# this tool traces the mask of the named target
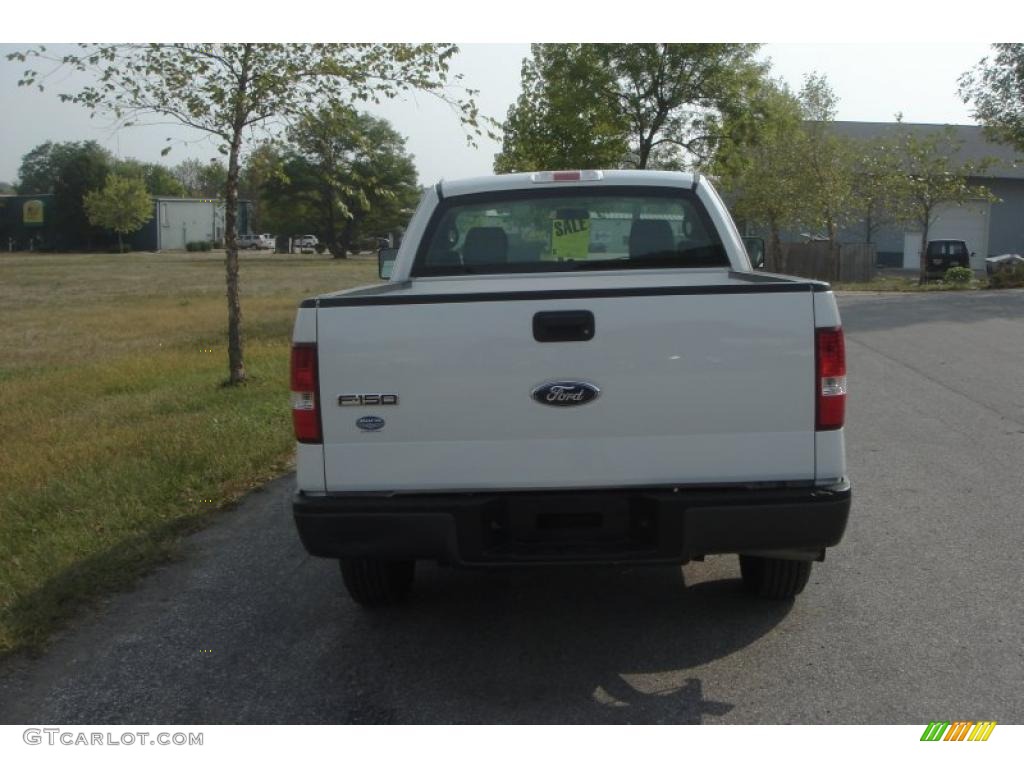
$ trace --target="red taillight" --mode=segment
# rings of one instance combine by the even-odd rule
[[[317,393],[318,368],[317,361],[317,347],[315,343],[295,343],[291,350],[291,369],[290,382],[293,425],[296,439],[302,443],[321,443],[322,439]]]
[[[847,387],[844,334],[842,328],[817,328],[816,333],[816,429],[820,431],[838,429],[844,426]]]
[[[580,171],[555,171],[552,175],[552,181],[578,181],[581,179],[581,175]]]

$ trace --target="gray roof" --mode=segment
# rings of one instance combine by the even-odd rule
[[[948,126],[940,124],[916,123],[903,123],[901,127],[922,134],[938,131],[948,127],[952,128],[957,139],[963,142],[961,149],[954,157],[956,163],[977,162],[985,158],[993,158],[995,162],[982,177],[987,178],[1024,179],[1024,153],[1018,152],[1012,146],[996,143],[986,138],[982,126],[957,124]],[[836,133],[857,140],[870,140],[884,138],[894,135],[900,124],[893,122],[870,122],[836,121],[832,124]]]

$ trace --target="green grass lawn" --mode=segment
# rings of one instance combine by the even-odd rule
[[[131,584],[144,570],[174,554],[177,537],[202,525],[211,513],[290,465],[293,447],[286,392],[289,340],[297,302],[305,296],[376,281],[376,260],[336,261],[324,256],[242,255],[241,282],[248,385],[232,388],[221,386],[227,375],[223,254],[184,254],[72,255],[0,254],[0,653],[39,646],[51,631],[93,596]]]

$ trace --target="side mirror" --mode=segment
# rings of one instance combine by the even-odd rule
[[[744,237],[743,240],[750,261],[754,269],[766,269],[765,259],[766,252],[764,239],[759,237]]]
[[[380,279],[390,279],[398,252],[398,248],[380,248],[378,251],[378,271]]]

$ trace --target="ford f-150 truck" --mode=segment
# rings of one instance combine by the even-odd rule
[[[293,423],[298,443],[294,516],[302,542],[310,554],[338,559],[349,595],[364,606],[396,602],[410,593],[416,559],[483,567],[565,563],[682,564],[709,554],[737,553],[744,586],[764,597],[786,599],[803,591],[812,567],[843,536],[851,501],[844,449],[846,378],[844,340],[834,296],[826,283],[754,271],[728,210],[707,178],[686,173],[641,171],[565,171],[505,175],[439,183],[423,195],[384,283],[303,300],[294,326],[291,377]]]

